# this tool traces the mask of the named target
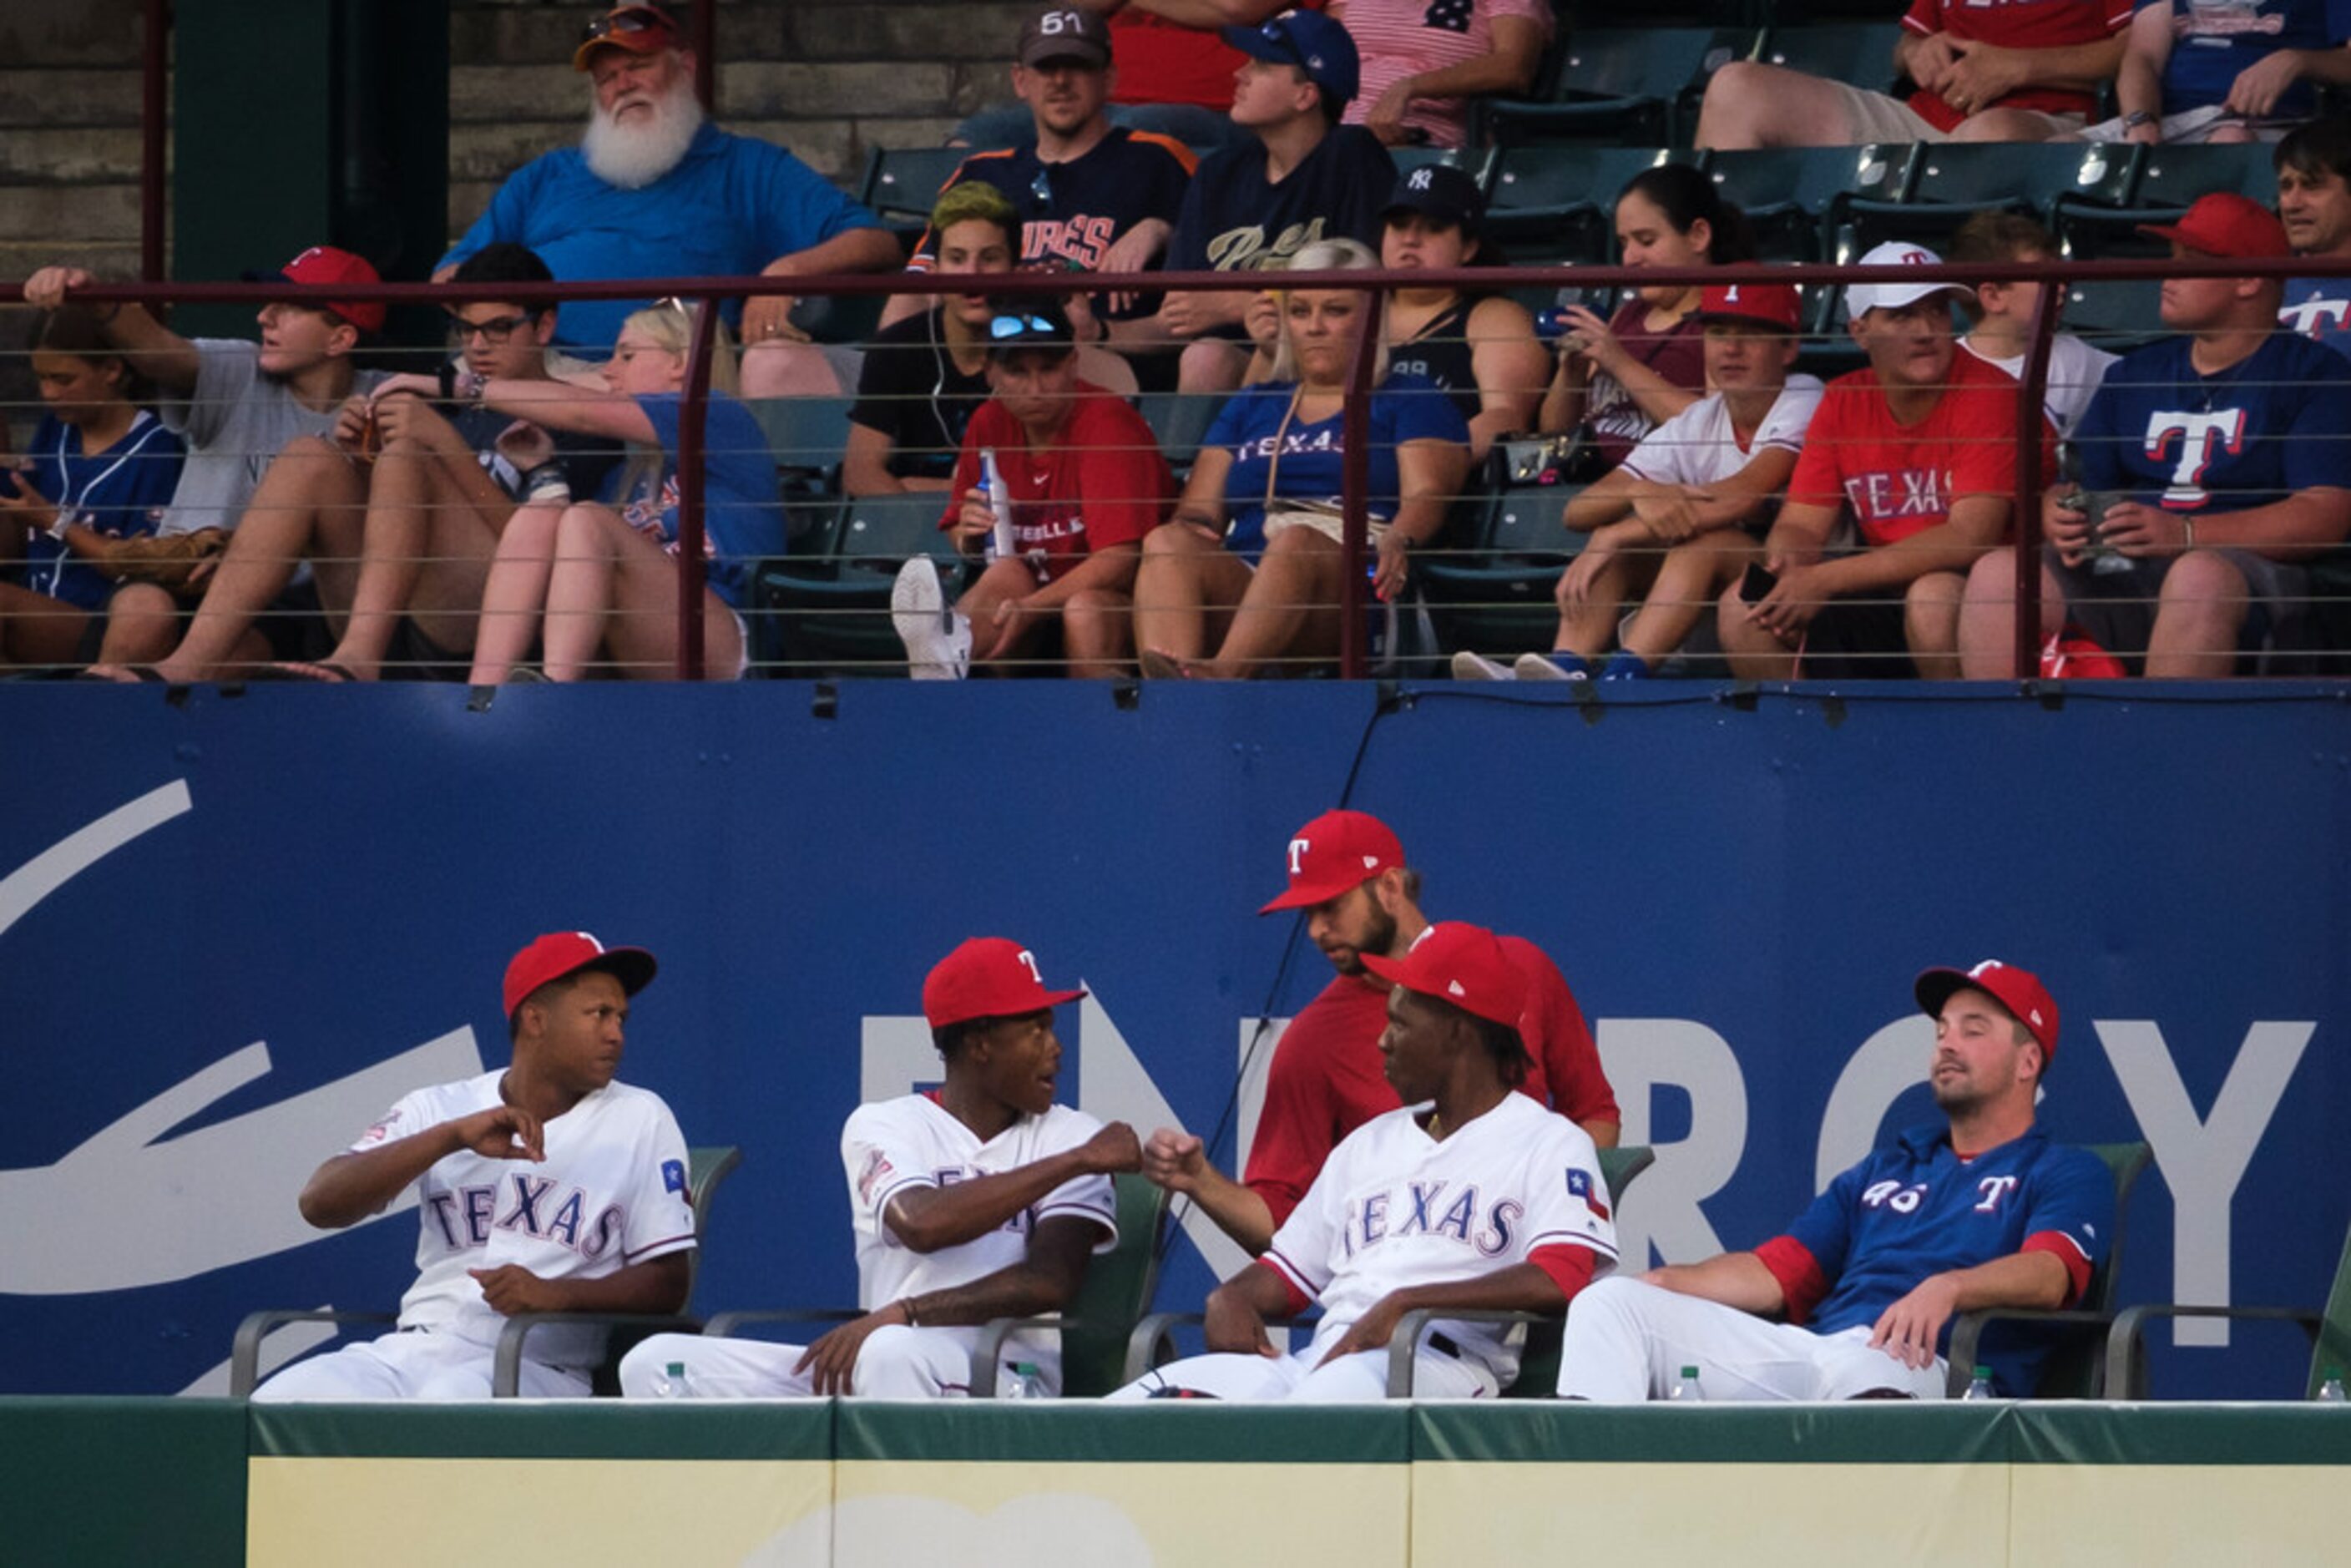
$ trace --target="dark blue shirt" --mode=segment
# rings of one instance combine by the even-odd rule
[[[140,411],[129,433],[105,453],[84,455],[79,429],[46,415],[33,437],[26,484],[61,511],[99,531],[127,537],[153,533],[174,491],[185,455],[183,441],[147,412]],[[112,580],[47,536],[34,536],[27,543],[24,579],[30,589],[90,611],[102,608],[114,587]]]
[[[1395,168],[1390,155],[1375,137],[1357,125],[1335,128],[1280,183],[1268,182],[1266,147],[1254,138],[1208,154],[1196,169],[1167,248],[1166,267],[1178,272],[1277,267],[1297,250],[1321,238],[1353,237],[1378,251],[1381,211],[1395,183]]]
[[[1827,1291],[1806,1314],[1800,1291],[1791,1291],[1791,1315],[1822,1334],[1873,1325],[1886,1309],[1932,1274],[1975,1267],[2021,1251],[2029,1239],[2045,1235],[2094,1269],[2105,1257],[2113,1228],[2114,1183],[2104,1163],[2086,1151],[2052,1143],[2038,1129],[1966,1161],[1955,1155],[1945,1126],[1914,1129],[1837,1176],[1785,1234],[1812,1259]],[[1995,1386],[2012,1396],[2031,1394],[2048,1348],[2045,1337],[2004,1331],[2017,1325],[1994,1325],[1983,1340],[1978,1359],[1993,1368]],[[1761,1249],[1769,1260],[1784,1240]],[[1948,1353],[1948,1323],[1937,1349]]]

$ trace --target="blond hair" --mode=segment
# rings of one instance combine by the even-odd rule
[[[1334,237],[1311,242],[1292,254],[1281,266],[1283,270],[1301,272],[1376,269],[1379,258],[1368,246],[1350,237]],[[1277,338],[1269,377],[1275,382],[1294,382],[1300,378],[1288,327],[1287,306],[1291,290],[1276,290],[1283,322]],[[1388,351],[1385,340],[1384,296],[1374,307],[1377,316],[1373,327],[1374,349],[1372,379],[1374,387],[1385,379],[1388,369]]]

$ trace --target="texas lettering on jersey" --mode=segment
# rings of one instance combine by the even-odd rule
[[[1488,1258],[1498,1257],[1509,1250],[1526,1206],[1509,1197],[1483,1207],[1476,1185],[1464,1186],[1448,1200],[1444,1197],[1449,1182],[1440,1179],[1414,1181],[1394,1190],[1351,1197],[1342,1239],[1343,1254],[1350,1259],[1387,1240],[1416,1236],[1449,1238]]]
[[[1954,471],[1949,467],[1938,469],[1879,470],[1849,476],[1844,481],[1844,494],[1858,517],[1867,524],[1920,517],[1943,518],[1949,511],[1954,486]]]
[[[614,1246],[625,1230],[625,1207],[613,1202],[598,1210],[592,1221],[587,1218],[590,1197],[579,1186],[559,1186],[556,1180],[517,1172],[499,1184],[464,1186],[427,1195],[427,1212],[449,1247],[461,1251],[486,1248],[493,1230],[508,1231],[563,1246],[588,1259],[601,1258]]]

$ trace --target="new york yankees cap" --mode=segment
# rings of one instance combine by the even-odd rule
[[[1431,163],[1402,172],[1381,214],[1384,222],[1401,213],[1416,213],[1462,230],[1466,236],[1476,237],[1481,230],[1486,209],[1486,198],[1476,179],[1464,170],[1449,164]]]
[[[1097,13],[1065,5],[1043,10],[1025,20],[1019,37],[1016,58],[1023,68],[1036,68],[1049,61],[1073,60],[1092,68],[1106,68],[1112,61],[1112,41],[1106,22]]]
[[[1083,989],[1055,990],[1045,987],[1032,953],[1016,942],[1001,937],[975,937],[965,940],[928,972],[923,989],[923,1011],[927,1023],[935,1030],[977,1018],[1016,1017],[1063,1005],[1087,996]]]
[[[2266,206],[2235,192],[2213,192],[2198,198],[2174,225],[2139,225],[2137,233],[2171,242],[2203,255],[2223,258],[2284,258],[2293,253],[2281,220]]]
[[[2057,1006],[2037,975],[1997,959],[1986,959],[1967,969],[1938,967],[1924,970],[1914,982],[1914,993],[1922,1010],[1929,1017],[1938,1017],[1951,995],[1963,988],[1975,988],[1992,997],[2031,1032],[2042,1048],[2044,1064],[2054,1061],[2060,1020]]]
[[[541,987],[586,968],[604,969],[619,979],[626,995],[633,996],[653,978],[658,966],[653,956],[642,947],[610,947],[594,936],[579,930],[543,934],[516,954],[506,969],[503,987],[504,1012],[510,1020],[524,999]]]
[[[1461,922],[1439,922],[1426,927],[1401,960],[1364,953],[1362,962],[1373,973],[1404,988],[1445,1001],[1488,1020],[1516,1028],[1525,1009],[1526,983],[1491,931]]]
[[[1845,301],[1850,319],[1857,320],[1870,308],[1897,309],[1941,291],[1973,298],[1973,290],[1957,282],[1856,283],[1846,287]],[[1910,243],[1889,241],[1877,246],[1857,259],[1855,265],[1867,267],[1896,266],[1940,266],[1944,259],[1936,252]]]
[[[1761,325],[1791,334],[1798,329],[1801,319],[1801,303],[1798,289],[1790,284],[1708,285],[1703,289],[1697,319],[1702,323],[1712,321],[1733,321]]]
[[[1395,833],[1377,819],[1361,811],[1337,810],[1320,815],[1297,831],[1285,848],[1289,889],[1261,907],[1261,915],[1317,904],[1347,892],[1384,872],[1405,864],[1403,850]]]
[[[1352,37],[1343,24],[1318,11],[1290,9],[1274,16],[1258,26],[1228,26],[1222,29],[1223,41],[1243,53],[1266,62],[1294,66],[1319,88],[1332,107],[1343,106],[1358,95],[1361,57]]]

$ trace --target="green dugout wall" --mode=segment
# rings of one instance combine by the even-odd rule
[[[0,1400],[0,1555],[12,1564],[411,1564],[422,1563],[885,1565],[1033,1563],[1048,1568],[1280,1562],[1379,1568],[1576,1559],[1834,1565],[1895,1563],[2125,1564],[2225,1561],[2234,1567],[2345,1561],[2341,1498],[2351,1455],[2351,1413],[2335,1406],[2063,1404],[1595,1409],[1536,1403],[1349,1407],[914,1406],[816,1402],[731,1406],[250,1406],[225,1400]]]

